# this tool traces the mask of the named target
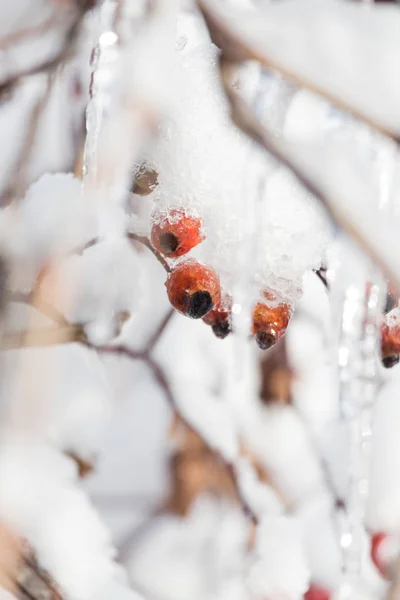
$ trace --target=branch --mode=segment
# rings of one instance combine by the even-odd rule
[[[135,241],[140,243],[147,247],[154,255],[158,261],[160,263],[167,273],[171,272],[171,267],[163,256],[154,248],[149,239],[145,236],[141,236],[137,234],[131,232],[127,234],[127,238],[132,242]]]
[[[38,347],[44,347],[62,344],[75,343],[79,342],[89,346],[83,327],[80,325],[71,324],[73,325],[62,326],[55,328],[32,330],[17,332],[6,333],[3,335],[0,350],[9,350]]]
[[[242,99],[230,86],[224,77],[224,63],[222,63],[222,73],[226,92],[231,105],[233,122],[269,154],[292,173],[305,190],[320,202],[326,210],[332,221],[346,232],[383,272],[400,294],[400,267],[397,258],[400,248],[398,244],[398,237],[395,232],[388,229],[387,222],[382,220],[382,215],[366,206],[362,206],[364,212],[361,220],[358,207],[352,206],[348,191],[344,189],[339,200],[334,198],[329,191],[325,182],[320,178],[316,181],[314,172],[305,164],[302,156],[297,157],[291,152],[286,144],[278,139],[263,125],[258,122]]]
[[[201,438],[207,447],[215,454],[217,451],[212,447],[209,444],[197,430],[183,417],[172,391],[165,373],[159,364],[150,356],[148,356],[146,362],[152,371],[155,378],[163,391],[168,402],[172,410],[177,413],[182,421],[188,429],[196,432]],[[258,524],[258,518],[243,496],[238,482],[235,465],[227,460],[221,455],[218,455],[224,464],[231,479],[240,504],[245,515],[256,525]]]
[[[65,40],[60,49],[54,56],[45,59],[40,63],[33,66],[27,67],[3,79],[0,78],[0,86],[11,86],[15,84],[17,80],[46,71],[54,71],[58,65],[66,61],[70,54],[78,33],[85,12],[91,8],[90,2],[78,2],[76,4],[76,15],[69,29],[65,34]],[[37,25],[10,35],[0,40],[0,49],[4,51],[9,46],[20,41],[25,42],[27,37],[37,37],[45,33],[59,20],[53,15],[51,18]]]
[[[326,275],[326,269],[321,267],[320,269],[314,271],[317,276],[326,288],[329,289],[329,287]]]
[[[164,332],[172,317],[175,313],[174,309],[170,309],[166,314],[164,318],[161,322],[158,328],[150,338],[147,345],[146,353],[150,353],[154,348],[160,338]]]
[[[34,145],[41,116],[48,102],[52,87],[52,79],[50,74],[48,74],[44,91],[34,103],[21,147],[15,162],[11,168],[11,172],[8,178],[8,181],[0,198],[0,207],[8,206],[14,199],[21,199],[26,189],[25,173]]]
[[[65,316],[52,305],[45,300],[40,294],[34,291],[29,293],[18,292],[10,291],[7,296],[8,301],[26,304],[37,310],[60,326],[68,326],[69,323]]]
[[[307,79],[299,73],[282,65],[280,60],[271,55],[264,43],[263,48],[259,47],[260,22],[262,18],[268,19],[268,11],[265,15],[253,13],[254,27],[258,39],[250,40],[248,31],[238,31],[233,19],[229,20],[225,17],[230,16],[227,12],[223,15],[221,9],[214,8],[217,3],[210,0],[198,0],[198,4],[206,22],[212,40],[221,50],[224,58],[231,61],[240,61],[255,60],[259,62],[265,67],[280,74],[298,88],[305,88],[320,96],[343,112],[350,113],[359,120],[378,131],[398,142],[398,138],[395,132],[391,130],[387,123],[380,122],[370,115],[364,109],[352,105],[337,94],[335,90],[331,93],[318,82]],[[240,19],[240,14],[238,10],[237,15]]]

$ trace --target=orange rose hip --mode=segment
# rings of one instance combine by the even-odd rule
[[[182,314],[191,318],[196,319],[202,318],[214,308],[220,301],[221,295],[219,279],[217,275],[213,269],[204,265],[193,259],[189,259],[178,264],[171,271],[165,284],[167,289],[168,298],[172,306]]]
[[[220,301],[203,319],[204,323],[211,326],[216,337],[223,339],[232,331],[231,316],[232,299],[229,295],[225,294]]]
[[[384,323],[381,328],[381,353],[383,366],[390,368],[399,362],[400,348],[400,325],[396,321],[390,324]]]
[[[253,309],[253,333],[258,346],[262,349],[267,349],[273,346],[284,334],[288,325],[291,315],[291,308],[287,303],[283,302],[275,306],[270,306],[263,302],[258,302]]]
[[[204,240],[204,236],[201,230],[202,223],[200,218],[192,215],[187,215],[183,209],[173,209],[167,212],[158,212],[153,215],[154,222],[151,232],[151,242],[156,249],[165,256],[171,258],[176,258],[186,254],[193,248],[199,244]]]

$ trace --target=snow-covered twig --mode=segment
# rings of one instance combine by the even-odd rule
[[[396,99],[399,89],[397,84],[400,20],[400,14],[396,7],[385,12],[375,8],[368,13],[354,3],[326,4],[311,1],[302,3],[301,10],[294,1],[281,8],[280,5],[266,5],[260,10],[247,11],[234,9],[231,5],[213,0],[198,0],[213,40],[222,50],[225,58],[232,61],[259,60],[264,66],[280,74],[300,88],[306,88],[316,93],[344,112],[350,113],[368,125],[397,140],[399,136],[399,123]],[[337,61],[337,47],[333,42],[335,34],[340,39],[342,47],[351,53],[351,59],[355,61],[351,69],[343,69],[341,60]],[[368,78],[363,77],[362,61],[366,60],[367,52],[371,58]],[[390,71],[382,72],[381,61],[390,63]],[[380,89],[379,103],[373,90]],[[343,54],[342,61],[350,58]],[[319,52],[318,43],[323,51]]]
[[[300,155],[297,148],[292,150],[288,145],[280,141],[269,130],[265,124],[260,124],[255,118],[245,103],[226,81],[226,90],[232,109],[232,118],[237,125],[280,163],[289,169],[295,176],[303,187],[317,199],[324,206],[333,222],[339,226],[350,235],[363,251],[380,267],[397,291],[400,291],[400,266],[397,259],[399,249],[397,231],[389,228],[390,224],[382,218],[380,213],[372,208],[363,205],[363,217],[362,220],[356,206],[349,201],[350,189],[343,188],[342,197],[337,196],[338,190],[330,191],[328,182],[322,180],[325,174],[321,172],[321,179],[315,179],[316,171],[311,168],[307,157]],[[343,162],[338,167],[343,167]],[[221,69],[224,70],[224,62]]]
[[[11,203],[14,199],[22,197],[26,189],[25,173],[34,145],[41,116],[46,106],[50,96],[52,87],[52,72],[47,74],[44,90],[34,104],[31,113],[27,128],[22,145],[17,157],[8,177],[8,181],[0,198],[0,206],[6,206]]]

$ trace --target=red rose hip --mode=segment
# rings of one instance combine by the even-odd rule
[[[204,323],[211,326],[216,337],[223,339],[232,331],[231,314],[232,299],[229,295],[225,294],[220,301],[203,319]]]
[[[186,214],[183,209],[173,209],[167,212],[158,212],[153,215],[154,223],[151,232],[151,241],[153,246],[163,255],[170,258],[176,258],[186,254],[193,248],[199,244],[204,240],[204,236],[201,230],[202,223],[200,218],[195,216]]]
[[[176,265],[171,271],[165,284],[167,289],[168,298],[172,306],[182,314],[191,318],[196,319],[202,318],[214,308],[220,302],[221,296],[219,278],[213,269],[204,265],[193,259],[188,259]]]
[[[253,323],[252,332],[258,345],[262,349],[267,349],[273,346],[285,333],[291,316],[291,308],[287,303],[281,302],[275,306],[271,306],[263,302],[258,302],[253,309]]]
[[[392,318],[388,323],[384,323],[381,328],[381,348],[382,362],[385,367],[390,368],[399,362],[400,348],[400,324],[398,323],[396,318]]]

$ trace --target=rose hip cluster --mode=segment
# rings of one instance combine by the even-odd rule
[[[201,319],[212,328],[215,335],[223,340],[232,330],[232,321],[231,317],[232,301],[231,296],[221,290],[219,277],[212,267],[204,265],[193,258],[186,258],[173,264],[165,285],[170,303],[179,313],[194,319]],[[205,239],[200,218],[179,208],[163,211],[156,211],[153,215],[153,224],[151,232],[151,242],[154,248],[167,259],[178,259],[188,253]],[[262,298],[254,307],[253,314],[252,333],[260,349],[270,348],[285,332],[291,316],[291,308],[286,302],[278,302],[272,291],[264,291]]]

